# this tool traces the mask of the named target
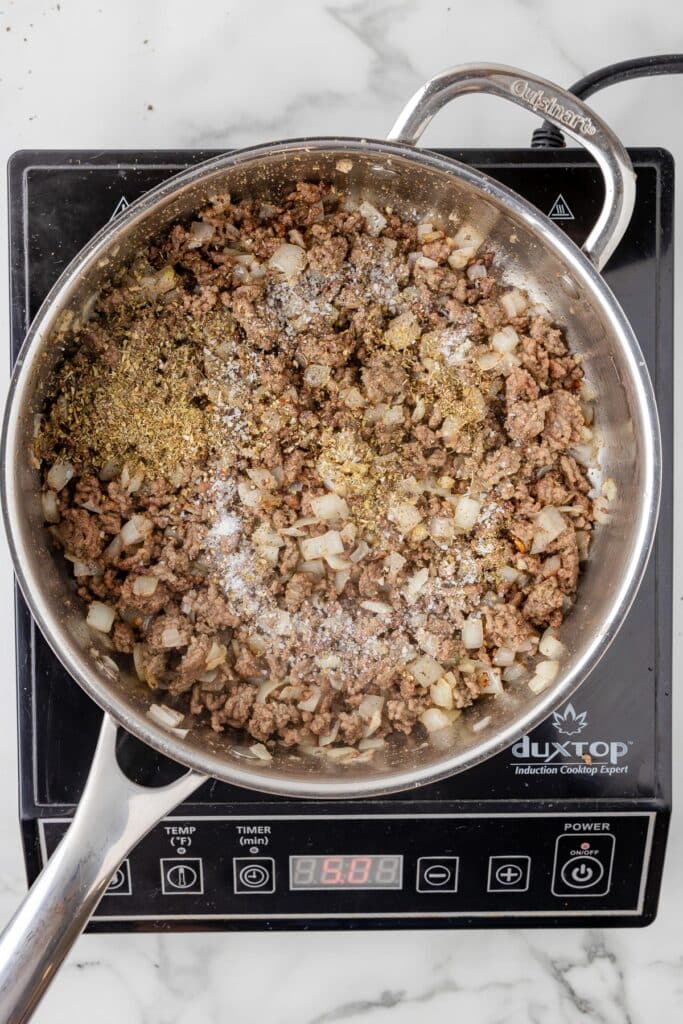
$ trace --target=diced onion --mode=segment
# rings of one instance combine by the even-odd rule
[[[318,745],[321,747],[326,746],[334,742],[338,733],[340,725],[339,719],[337,719],[329,733],[318,737]]]
[[[310,692],[307,698],[299,702],[297,706],[299,710],[310,712],[314,712],[319,704],[321,696],[321,690],[317,685],[313,685],[307,688],[311,691]]]
[[[365,540],[361,539],[356,547],[349,557],[350,561],[354,564],[359,563],[370,552],[370,548]]]
[[[371,737],[363,737],[358,743],[358,748],[360,751],[380,749],[385,745],[385,741],[383,738]]]
[[[466,495],[462,495],[458,499],[455,509],[454,523],[457,529],[467,532],[475,526],[481,509],[481,502]]]
[[[535,523],[536,529],[533,536],[531,554],[543,553],[557,537],[565,531],[566,521],[558,509],[552,506],[545,506],[535,517]]]
[[[301,540],[300,543],[301,554],[305,561],[309,561],[328,556],[343,553],[343,544],[339,532],[335,531],[327,531],[325,534],[318,536]]]
[[[482,263],[475,263],[467,268],[466,275],[469,281],[473,282],[489,275],[487,269]]]
[[[174,649],[184,645],[186,642],[179,630],[175,627],[169,626],[162,631],[161,638],[161,646],[166,649]]]
[[[439,263],[435,260],[420,253],[415,260],[415,266],[425,270],[433,269],[438,267]]]
[[[488,727],[491,722],[491,716],[485,716],[472,725],[471,729],[473,733],[477,733],[483,730]]]
[[[323,561],[319,559],[301,562],[297,567],[297,571],[321,577],[325,575],[325,569]]]
[[[72,478],[75,471],[73,465],[66,463],[55,463],[49,471],[46,478],[48,486],[53,490],[59,492]]]
[[[133,580],[132,587],[133,593],[138,596],[151,596],[156,590],[160,579],[156,576],[147,575],[149,576],[138,576]]]
[[[394,612],[392,606],[386,602],[374,600],[365,600],[360,602],[360,607],[373,613],[380,614],[386,614]]]
[[[429,577],[429,568],[423,567],[410,577],[408,579],[402,592],[408,605],[414,604],[420,592],[424,587],[428,581]]]
[[[90,605],[86,620],[88,626],[106,634],[110,631],[116,617],[115,609],[104,603],[97,601],[93,601]]]
[[[280,272],[287,278],[293,278],[300,274],[304,268],[306,261],[306,254],[299,246],[288,243],[282,243],[274,252],[267,263],[271,268]]]
[[[279,680],[268,679],[261,684],[258,689],[255,700],[255,704],[265,704],[268,696],[276,690],[282,688],[284,684]]]
[[[209,242],[213,236],[215,230],[213,225],[200,221],[195,221],[190,226],[190,238],[187,244],[187,249],[194,249],[199,248]]]
[[[423,655],[411,663],[406,666],[408,670],[418,684],[426,688],[436,682],[443,676],[444,672],[442,665],[433,658],[427,655]]]
[[[508,353],[514,350],[519,342],[519,336],[513,327],[509,326],[505,326],[499,331],[493,334],[491,341],[491,345],[494,350],[502,354]]]
[[[401,533],[408,533],[421,522],[422,516],[415,506],[407,503],[400,503],[391,506],[388,513],[389,520],[395,524]]]
[[[342,570],[335,573],[335,591],[338,595],[342,593],[350,577],[350,570]]]
[[[506,582],[513,583],[517,581],[520,576],[520,572],[513,567],[505,565],[500,570],[500,575]]]
[[[526,310],[528,306],[528,301],[525,295],[517,288],[513,288],[501,296],[499,300],[505,311],[509,319],[513,319],[523,314]]]
[[[227,657],[227,647],[214,640],[206,657],[205,664],[206,670],[210,672],[215,669],[220,665],[224,663]]]
[[[328,383],[331,375],[331,367],[319,364],[312,364],[305,369],[304,374],[304,380],[307,386],[316,388],[322,387]]]
[[[439,708],[434,707],[428,709],[421,715],[419,719],[426,729],[431,733],[446,728],[452,724],[452,720],[445,711]]]
[[[496,652],[492,659],[495,666],[502,667],[512,666],[515,658],[515,652],[512,648],[501,646]]]
[[[417,238],[420,243],[424,242],[425,238],[433,233],[434,229],[432,222],[422,222],[417,225]]]
[[[120,532],[121,543],[125,547],[138,543],[143,540],[150,533],[153,528],[153,523],[148,519],[141,515],[133,515],[130,520],[124,524]]]
[[[565,648],[561,641],[557,638],[552,629],[548,628],[542,635],[539,645],[539,653],[545,657],[556,660],[562,657],[565,652]]]
[[[455,523],[453,519],[445,516],[434,516],[430,521],[429,528],[429,532],[433,539],[447,541],[453,539],[455,532]]]
[[[342,520],[348,519],[349,515],[349,508],[347,502],[341,497],[333,493],[329,493],[316,497],[311,500],[311,507],[314,514],[318,519],[327,520],[341,519]]]
[[[247,508],[256,508],[260,505],[262,497],[261,491],[250,482],[242,480],[238,482],[237,489],[240,500]]]
[[[363,737],[369,737],[380,727],[385,699],[381,695],[368,694],[363,699],[358,708],[358,713],[365,723],[363,733]]]
[[[327,565],[332,569],[336,571],[343,571],[349,569],[353,563],[348,559],[339,555],[327,555],[325,558]]]
[[[397,552],[391,551],[382,562],[390,578],[395,578],[406,563],[406,559]]]
[[[471,248],[476,251],[481,245],[484,239],[483,234],[472,225],[464,222],[455,234],[453,239],[457,248]]]
[[[263,743],[256,743],[249,747],[250,752],[258,759],[267,762],[272,761],[272,755]]]
[[[385,341],[395,349],[400,350],[404,350],[414,343],[419,337],[421,332],[419,324],[414,313],[408,311],[403,313],[391,320],[385,333]]]
[[[530,690],[535,693],[540,693],[551,684],[558,674],[560,666],[558,661],[550,660],[541,662],[536,665],[534,675],[528,684]]]
[[[157,724],[167,729],[172,730],[177,728],[183,720],[185,716],[183,712],[170,708],[166,705],[151,704],[147,712],[147,716]]]
[[[359,207],[359,211],[366,221],[366,229],[368,234],[374,237],[378,236],[386,225],[388,221],[379,210],[368,201],[362,201]]]
[[[484,372],[494,369],[501,361],[501,354],[496,351],[489,351],[485,352],[477,358],[477,363],[481,370],[486,371]]]
[[[503,692],[500,669],[486,667],[483,672],[479,677],[479,683],[481,692],[488,695],[495,695]],[[485,676],[487,681],[483,686],[481,682],[481,675]]]
[[[76,560],[73,565],[73,573],[76,578],[85,577],[92,577],[102,575],[102,571],[96,563]]]
[[[452,269],[462,269],[466,266],[468,262],[476,253],[476,248],[472,246],[468,246],[456,249],[449,254],[448,259],[448,263]]]
[[[521,664],[516,662],[504,669],[502,676],[503,681],[507,683],[512,683],[517,682],[527,674],[527,669]]]
[[[480,648],[483,643],[483,625],[481,619],[470,617],[465,620],[462,629],[462,638],[463,646],[469,650],[474,650]]]
[[[54,490],[48,490],[41,493],[42,512],[45,522],[52,524],[60,523],[60,515],[56,493]]]
[[[442,677],[430,686],[430,698],[435,706],[448,710],[453,709],[453,691],[446,678]]]

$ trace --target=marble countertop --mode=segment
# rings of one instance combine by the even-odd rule
[[[406,99],[422,81],[449,65],[480,60],[514,63],[566,85],[594,67],[635,55],[683,49],[683,6],[673,0],[576,0],[571,4],[538,0],[491,0],[483,6],[455,0],[298,0],[209,0],[193,6],[179,0],[145,4],[129,0],[64,0],[60,3],[0,0],[0,164],[18,148],[228,147],[309,134],[384,135]],[[478,1024],[646,1024],[679,1020],[683,1012],[683,819],[676,814],[672,828],[659,918],[648,930],[572,930],[302,934],[83,935],[34,1019],[40,1023],[204,1024],[262,1019],[272,1024],[313,1024],[469,1020]],[[0,554],[0,645],[8,653],[0,701],[0,923],[8,917],[25,890],[16,807],[16,767],[11,574],[3,536]],[[594,105],[629,145],[661,145],[683,157],[679,111],[683,98],[683,80],[659,80],[623,85],[597,97]],[[526,145],[535,121],[523,112],[477,96],[444,111],[429,130],[427,142],[449,145]],[[676,552],[674,664],[681,662],[681,545]],[[0,281],[6,281],[6,202],[0,199]],[[7,338],[7,291],[0,288],[0,323]],[[676,708],[675,735],[683,735],[683,708]],[[677,270],[677,303],[683,303],[683,277]],[[0,375],[0,390],[7,389],[7,354]],[[677,782],[683,776],[681,757],[675,763]],[[682,395],[680,360],[676,393]],[[678,442],[677,485],[681,481]]]

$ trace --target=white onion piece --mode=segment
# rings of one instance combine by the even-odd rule
[[[359,211],[366,221],[366,227],[368,234],[374,237],[378,236],[386,225],[388,221],[379,210],[368,201],[362,201],[359,207]]]
[[[514,583],[520,578],[520,572],[513,567],[505,565],[500,570],[500,576],[507,582]]]
[[[268,264],[271,268],[280,272],[287,278],[293,278],[299,275],[304,269],[306,262],[306,254],[299,246],[288,243],[283,243],[277,248],[269,259]]]
[[[357,564],[370,552],[370,548],[365,540],[361,539],[356,547],[349,557],[350,563]]]
[[[350,577],[350,570],[342,570],[335,573],[335,591],[338,595],[342,593]]]
[[[384,697],[372,694],[368,694],[363,699],[358,709],[358,713],[365,723],[363,734],[364,737],[369,737],[380,727],[382,718],[382,712],[385,701]]]
[[[483,234],[472,225],[464,222],[455,234],[453,239],[457,248],[471,248],[476,251],[481,245],[484,239]]]
[[[427,655],[423,655],[411,663],[406,666],[408,670],[418,684],[426,688],[439,680],[444,675],[444,670],[441,664],[433,658]]]
[[[395,524],[401,533],[408,533],[421,522],[422,516],[415,506],[407,503],[400,503],[391,506],[388,513],[389,520]]]
[[[501,361],[502,357],[500,353],[496,351],[492,352],[487,351],[478,357],[476,361],[481,370],[486,372],[495,368]]]
[[[393,612],[392,606],[385,602],[374,600],[365,600],[360,602],[360,607],[373,613],[380,614],[389,614]]]
[[[136,643],[133,648],[133,661],[136,674],[141,682],[145,682],[144,657],[144,646],[140,643]]]
[[[138,596],[151,596],[156,590],[160,579],[156,576],[146,575],[148,576],[138,576],[133,580],[132,589],[133,593]]]
[[[527,673],[526,668],[521,664],[516,662],[505,668],[502,674],[503,681],[507,683],[512,683],[520,681]]]
[[[430,690],[430,698],[435,706],[448,710],[453,709],[453,691],[446,678],[447,677],[443,677],[431,685]]]
[[[501,296],[499,300],[509,319],[513,319],[518,316],[522,315],[528,307],[528,301],[525,295],[517,288],[513,288]]]
[[[492,660],[494,665],[498,667],[505,667],[510,666],[514,663],[515,657],[515,652],[512,648],[501,646],[496,652]]]
[[[360,751],[380,749],[385,745],[385,741],[383,738],[371,737],[363,737],[358,743],[358,748]]]
[[[328,494],[311,499],[311,507],[314,514],[317,518],[323,520],[348,519],[349,515],[349,507],[346,501],[341,497],[333,493]]]
[[[331,367],[320,364],[311,364],[304,372],[304,380],[307,386],[314,388],[324,387],[329,382],[331,374]]]
[[[76,578],[85,577],[93,577],[102,575],[102,571],[96,563],[77,560],[73,562],[73,573]]]
[[[455,532],[455,523],[453,519],[445,516],[433,516],[429,525],[429,532],[434,540],[448,541],[453,539]]]
[[[46,478],[48,486],[53,490],[59,492],[72,478],[75,471],[73,465],[66,463],[55,463],[49,471]]]
[[[339,719],[337,719],[334,724],[331,731],[327,734],[318,737],[318,746],[323,747],[333,743],[337,736],[340,726]]]
[[[157,724],[167,729],[171,730],[176,729],[185,717],[184,713],[168,707],[167,705],[151,704],[147,712],[147,716]]]
[[[491,716],[487,716],[480,719],[472,725],[471,730],[472,732],[477,733],[483,730],[488,727],[491,722]]]
[[[190,237],[186,248],[193,249],[199,248],[209,242],[213,236],[215,228],[212,225],[201,221],[195,221],[190,226]]]
[[[45,522],[52,524],[59,523],[61,517],[59,511],[56,493],[54,490],[48,490],[41,493],[42,512]]]
[[[401,555],[398,552],[392,551],[386,557],[383,562],[383,565],[387,572],[390,578],[394,579],[406,563],[406,559]]]
[[[153,530],[153,523],[142,515],[133,515],[130,520],[124,524],[120,532],[121,542],[124,548],[140,542]]]
[[[339,532],[335,531],[327,531],[325,534],[300,541],[301,554],[305,561],[310,561],[330,555],[341,554],[343,551],[343,544]]]
[[[539,645],[539,653],[545,657],[554,660],[560,659],[565,654],[565,647],[549,627],[542,635]]]
[[[439,266],[437,261],[420,253],[415,260],[415,266],[425,270],[433,269]]]
[[[258,759],[267,762],[272,761],[272,755],[263,743],[256,743],[249,747],[250,752]]]
[[[448,257],[448,263],[452,269],[462,269],[466,266],[468,262],[476,253],[476,248],[472,246],[467,246],[453,250]]]
[[[487,667],[483,671],[487,681],[485,685],[479,683],[481,692],[488,695],[496,695],[503,692],[500,669]]]
[[[535,517],[535,530],[532,541],[531,554],[536,554],[544,552],[557,537],[564,532],[567,522],[557,508],[550,506],[545,506]]]
[[[307,712],[314,712],[319,704],[321,696],[321,690],[317,685],[313,685],[308,688],[310,692],[308,697],[297,704],[298,709]]]
[[[482,263],[477,263],[467,267],[466,275],[469,281],[473,282],[489,275],[487,269]]]
[[[239,481],[237,487],[239,497],[242,504],[249,508],[255,509],[260,505],[262,496],[261,491],[249,481]]]
[[[429,569],[426,566],[418,571],[408,579],[402,592],[407,604],[412,605],[416,602],[418,595],[428,582],[429,576]]]
[[[550,660],[537,663],[535,669],[535,673],[528,685],[530,690],[535,693],[540,693],[552,683],[558,674],[560,666],[558,661]]]
[[[205,659],[205,667],[206,671],[211,672],[219,666],[224,663],[227,657],[227,647],[214,640]]]
[[[452,720],[444,710],[435,707],[429,708],[418,718],[425,727],[429,733],[435,732],[445,728],[452,724]]]
[[[432,222],[422,222],[417,225],[417,238],[420,243],[424,242],[426,236],[430,235],[434,232],[434,228]]]
[[[169,626],[162,631],[161,638],[161,646],[166,649],[174,649],[184,645],[186,642],[179,630],[175,627]]]
[[[110,631],[116,617],[115,609],[105,603],[97,601],[93,601],[90,605],[86,620],[88,626],[106,634]]]
[[[278,680],[268,679],[259,686],[256,696],[255,701],[256,704],[265,704],[268,696],[276,690],[280,689],[284,684]]]
[[[508,353],[514,350],[519,342],[519,336],[513,327],[509,326],[505,326],[493,335],[491,341],[491,345],[494,350],[502,354]]]
[[[481,619],[470,617],[465,620],[462,629],[462,641],[465,648],[469,650],[474,650],[480,648],[483,643],[483,625]]]
[[[455,508],[454,522],[457,529],[467,532],[475,526],[481,509],[481,502],[466,495],[463,495],[458,498]]]
[[[327,565],[332,569],[336,571],[343,571],[351,568],[352,564],[349,559],[339,555],[327,555],[325,558]]]
[[[318,559],[301,562],[297,565],[297,571],[317,576],[323,577],[325,573],[324,561]]]

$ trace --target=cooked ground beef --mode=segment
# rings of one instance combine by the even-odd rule
[[[115,617],[102,641],[133,662],[138,678],[165,704],[217,730],[242,729],[261,744],[322,750],[349,747],[348,757],[369,756],[390,733],[447,727],[470,704],[526,680],[537,690],[544,684],[535,670],[542,631],[559,626],[571,603],[595,514],[581,454],[590,443],[580,360],[570,352],[562,330],[531,310],[526,294],[501,285],[495,255],[480,244],[463,250],[445,231],[363,205],[358,209],[327,185],[303,183],[278,205],[217,198],[192,225],[177,225],[101,291],[94,313],[55,375],[35,449],[45,468],[45,510],[56,543],[72,561],[78,589],[94,628],[108,625],[93,602],[108,604]]]

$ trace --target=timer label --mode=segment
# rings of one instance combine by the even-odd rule
[[[361,890],[402,889],[403,855],[373,855],[298,855],[290,857],[290,890]]]

